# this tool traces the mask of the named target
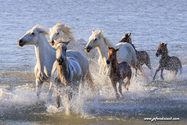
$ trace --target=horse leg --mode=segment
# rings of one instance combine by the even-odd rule
[[[72,98],[72,92],[71,89],[68,93],[68,98],[70,102]]]
[[[123,81],[120,81],[119,84],[118,91],[120,92],[120,96],[123,97],[122,93],[122,89],[121,85],[123,84]]]
[[[128,86],[130,85],[130,81],[131,77],[127,77],[127,81],[125,87],[128,92]]]
[[[175,73],[174,78],[175,78],[178,72],[178,70],[176,70]]]
[[[151,64],[150,58],[147,52],[146,53],[146,59],[145,63],[147,67],[151,70],[152,69]]]
[[[163,74],[163,70],[164,70],[162,67],[161,72],[161,77],[163,81],[164,79]]]
[[[89,69],[86,75],[87,80],[88,84],[92,91],[93,93],[95,90],[95,89],[93,85],[93,81],[91,77],[91,76]]]
[[[36,79],[36,90],[38,98],[39,100],[40,96],[39,98],[41,92],[41,88],[43,84],[43,82],[39,81],[41,80]]]
[[[131,64],[130,63],[130,67],[132,67],[134,71],[134,78],[137,77],[137,68],[135,67]]]
[[[156,71],[154,77],[153,78],[153,82],[155,79],[156,75],[161,69],[161,67],[159,67]]]
[[[53,90],[52,91],[53,83],[51,81],[50,84],[48,95],[50,98],[52,96]]]
[[[148,79],[146,75],[144,74],[139,63],[137,63],[137,67],[140,72]]]
[[[112,85],[114,89],[117,100],[119,97],[119,96],[117,92],[116,84],[115,80],[114,83],[112,80]]]
[[[60,98],[59,91],[57,89],[55,92],[56,98],[57,108],[61,107],[60,106]]]

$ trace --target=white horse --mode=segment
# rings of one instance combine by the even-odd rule
[[[48,35],[48,33],[46,29],[39,25],[35,25],[31,30],[27,31],[25,35],[18,40],[18,45],[22,47],[26,45],[34,45],[35,47],[35,51],[37,62],[35,68],[36,86],[38,99],[41,92],[41,89],[43,82],[50,82],[51,72],[53,64],[56,59],[55,57],[56,53],[56,51],[51,47],[46,38],[45,35]],[[93,84],[89,70],[89,64],[87,60],[80,52],[76,51],[67,51],[67,56],[75,58],[78,62],[82,62],[84,59],[84,62],[87,62],[87,65],[81,65],[81,67],[84,67],[83,71],[84,76],[86,76],[88,80],[88,83],[92,88]],[[50,96],[52,93],[52,89],[51,91],[52,84],[50,84],[49,93]]]
[[[63,43],[57,43],[59,44],[55,47],[57,48],[56,53],[56,61],[54,62],[51,74],[51,81],[53,85],[54,83],[56,90],[56,99],[57,107],[60,107],[60,92],[61,86],[63,87],[67,87],[65,88],[69,90],[66,90],[66,91],[68,95],[68,99],[71,100],[72,96],[72,90],[75,91],[77,91],[80,83],[82,80],[84,76],[84,74],[82,74],[82,69],[79,62],[75,59],[71,57],[66,57],[66,52],[67,48],[65,44]],[[57,70],[57,77],[55,80],[55,76]],[[86,63],[82,61],[81,63],[85,64]]]
[[[64,43],[68,44],[67,47],[69,51],[69,49],[76,50],[77,50],[84,54],[83,55],[87,57],[87,59],[91,59],[91,60],[96,57],[97,57],[97,52],[95,51],[93,51],[89,54],[84,51],[84,46],[86,45],[86,41],[82,39],[78,40],[75,40],[75,39],[72,34],[71,30],[72,28],[66,25],[59,22],[57,22],[57,24],[51,28],[49,28],[49,36],[50,40],[49,41],[50,45],[54,47],[54,40],[56,40],[60,38],[61,38],[61,39]],[[76,41],[78,42],[75,42]]]
[[[93,29],[92,34],[89,38],[89,41],[86,46],[85,49],[86,52],[89,52],[96,47],[97,47],[100,57],[99,55],[98,63],[100,67],[100,71],[107,68],[107,64],[106,64],[108,49],[107,51],[107,46],[112,47],[113,47],[112,43],[110,43],[108,39],[105,37],[104,36],[102,30],[100,30],[94,31]],[[137,63],[136,53],[133,47],[128,43],[119,43],[114,47],[116,48],[120,47],[119,51],[117,51],[117,61],[120,62],[125,61],[129,63],[132,68],[133,68],[135,72],[135,77],[137,73],[136,61]]]

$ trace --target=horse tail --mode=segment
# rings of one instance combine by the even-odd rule
[[[132,47],[134,49],[132,49],[128,47],[130,53],[131,51],[132,55],[132,58],[131,63],[136,70],[137,68],[136,62],[138,61],[136,56],[136,52],[134,48]]]
[[[150,58],[149,54],[145,51],[147,59],[147,64],[146,64],[150,70],[151,68],[152,70]]]
[[[89,72],[89,68],[88,71],[86,75],[87,80],[88,84],[92,91],[93,93],[95,90],[95,89],[93,85],[93,82],[90,71]]]

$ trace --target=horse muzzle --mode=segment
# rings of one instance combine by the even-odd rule
[[[58,58],[60,59],[57,59],[58,64],[61,65],[63,64],[64,60],[63,58]]]
[[[107,60],[106,63],[109,64],[110,64],[110,60]]]
[[[18,42],[18,46],[23,47],[25,43],[25,41],[24,43],[22,39],[19,39]]]
[[[157,57],[161,54],[157,52],[156,52],[155,56],[156,54],[156,58]]]
[[[85,52],[89,53],[91,51],[92,47],[88,46],[86,47],[85,48]]]

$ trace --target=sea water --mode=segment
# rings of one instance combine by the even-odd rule
[[[43,0],[29,0],[25,1],[19,0],[1,0],[0,11],[0,87],[0,124],[86,124],[153,124],[150,120],[146,121],[145,118],[179,118],[181,121],[157,121],[158,124],[186,124],[187,112],[187,77],[187,44],[186,40],[187,18],[187,0],[181,0],[180,1],[174,0],[170,1],[166,0],[139,0],[135,1],[129,0],[75,0],[63,0],[59,1]],[[29,30],[36,25],[40,24],[48,28],[54,26],[58,21],[72,27],[72,32],[76,40],[82,40],[86,45],[93,30],[102,29],[105,37],[115,44],[120,40],[124,33],[131,33],[132,41],[137,50],[142,50],[147,51],[151,58],[152,72],[145,66],[142,67],[149,80],[146,80],[139,70],[137,78],[131,80],[128,92],[123,91],[124,98],[117,100],[110,82],[106,82],[106,75],[98,75],[98,67],[97,62],[98,56],[93,59],[88,57],[90,64],[90,70],[97,90],[96,94],[91,92],[87,86],[81,89],[81,93],[74,94],[71,104],[71,112],[67,114],[66,110],[68,106],[67,100],[64,95],[61,95],[61,108],[56,108],[55,96],[54,92],[49,102],[48,97],[48,92],[49,84],[45,83],[42,89],[41,98],[37,98],[34,72],[34,68],[36,61],[34,46],[25,46],[21,48],[17,44],[17,40],[21,37]],[[164,71],[164,82],[160,76],[160,71],[157,75],[156,82],[152,82],[153,75],[159,65],[159,61],[160,57],[156,57],[155,54],[160,41],[168,44],[169,56],[176,56],[181,60],[183,68],[182,74],[178,75],[174,78],[172,73],[168,71]],[[83,48],[85,47],[80,45],[80,51],[84,54]]]

